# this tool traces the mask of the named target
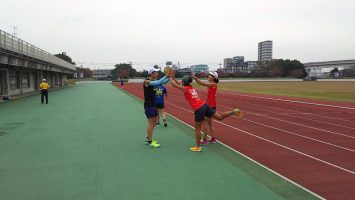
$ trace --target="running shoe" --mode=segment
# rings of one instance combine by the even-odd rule
[[[194,152],[201,152],[202,151],[202,147],[201,147],[193,146],[195,147],[191,147],[190,150]]]
[[[160,144],[156,141],[153,140],[150,145],[150,147],[155,148],[159,148],[160,146]]]
[[[235,110],[234,108],[235,115],[240,118],[244,117],[243,116],[243,114],[241,110],[237,108]]]
[[[150,144],[149,141],[146,140],[145,143],[146,145],[152,147],[152,148],[156,148],[160,147],[160,143],[159,145],[158,141],[153,140]]]
[[[206,139],[202,139],[201,141],[200,139],[200,145],[203,145],[204,146],[208,144],[208,141]]]
[[[145,144],[149,144],[149,140],[147,138],[145,141]],[[154,140],[153,140],[152,142],[158,142]]]
[[[167,127],[167,121],[165,120],[163,120],[164,124],[164,127]]]
[[[212,138],[206,142],[213,144],[217,143],[217,140],[214,138]]]

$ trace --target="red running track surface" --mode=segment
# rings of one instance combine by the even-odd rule
[[[217,139],[232,148],[321,196],[328,199],[354,199],[355,195],[355,104],[337,102],[313,100],[297,98],[279,97],[268,95],[248,94],[233,92],[219,92],[217,96],[217,110],[222,113],[237,106],[246,113],[243,119],[232,117],[228,118],[221,122],[214,121]],[[168,86],[169,96],[165,103],[167,112],[190,125],[194,126],[194,118],[193,111],[186,102],[181,91]],[[124,90],[142,99],[143,95],[142,83],[129,83],[124,86]],[[206,99],[206,90],[198,90],[200,97]]]

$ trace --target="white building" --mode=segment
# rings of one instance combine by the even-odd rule
[[[191,71],[192,71],[197,74],[199,74],[203,72],[207,74],[209,72],[209,68],[208,65],[202,64],[198,64],[200,65],[195,65],[191,66]]]
[[[106,80],[111,79],[112,75],[112,69],[96,69],[98,70],[93,70],[93,75],[91,76],[95,79],[100,80]]]
[[[257,61],[246,61],[248,68],[249,73],[251,70],[257,66]]]
[[[242,71],[247,72],[248,70],[248,65],[245,61],[244,63],[244,56],[236,56],[232,58],[225,58],[224,61],[224,69],[226,72],[233,73],[237,71]]]
[[[334,61],[318,62],[314,62],[304,63],[306,71],[310,77],[324,78],[329,76],[330,71],[336,68],[338,68],[339,71],[355,66],[355,60],[340,60],[338,61]]]
[[[262,62],[266,61],[270,61],[272,59],[273,55],[273,41],[269,40],[265,41],[258,43],[258,61],[262,61]]]

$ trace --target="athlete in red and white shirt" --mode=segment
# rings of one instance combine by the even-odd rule
[[[192,78],[200,85],[207,87],[207,105],[211,107],[212,109],[216,110],[217,104],[216,97],[218,85],[216,84],[219,82],[218,77],[218,73],[216,72],[209,72],[209,74],[207,78],[209,82],[204,82],[202,81],[197,77],[193,74],[192,73]],[[208,117],[206,117],[204,121],[203,126],[204,133],[203,138],[200,142],[200,145],[206,145],[210,143],[212,144],[217,142],[215,138],[214,131],[214,127],[212,118]],[[208,134],[211,138],[208,140],[207,138]]]
[[[184,94],[185,98],[193,109],[195,111],[199,109],[199,108],[205,104],[205,102],[199,98],[199,97],[196,91],[192,86],[188,85],[189,86],[185,86],[185,89]]]
[[[196,146],[195,146],[189,149],[192,151],[197,152],[203,151],[200,145],[200,141],[201,137],[200,135],[202,124],[205,118],[206,117],[210,118],[212,117],[220,121],[229,116],[234,115],[240,117],[242,112],[238,109],[234,109],[231,111],[226,112],[222,113],[219,113],[214,110],[209,106],[202,100],[200,99],[196,91],[191,85],[192,81],[192,77],[187,75],[183,77],[182,81],[182,85],[175,79],[172,77],[170,77],[170,81],[172,85],[176,88],[180,90],[184,93],[185,98],[190,105],[194,111],[195,119],[195,126],[196,142]],[[174,76],[174,73],[171,75]]]

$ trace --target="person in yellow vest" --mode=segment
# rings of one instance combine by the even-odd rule
[[[44,101],[44,96],[46,99],[46,104],[48,104],[48,91],[49,85],[46,81],[46,79],[43,79],[41,85],[40,83],[41,95],[41,102],[43,105]]]

